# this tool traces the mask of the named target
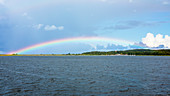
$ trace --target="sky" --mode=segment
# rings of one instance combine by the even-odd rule
[[[99,37],[112,38],[125,41],[134,42],[134,44],[128,45],[120,44],[116,44],[109,41],[107,42],[93,41],[89,42],[85,41],[79,42],[67,42],[59,44],[55,44],[39,48],[22,53],[27,54],[54,53],[58,54],[69,53],[78,53],[85,52],[93,50],[124,50],[134,48],[153,48],[170,48],[170,0],[0,0],[0,54],[4,54],[30,46],[38,44],[43,42],[47,42],[53,40],[68,38],[85,37]]]

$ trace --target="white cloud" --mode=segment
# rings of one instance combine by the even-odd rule
[[[51,25],[50,27],[50,25],[46,25],[44,29],[47,31],[54,30],[58,29],[57,28],[55,25]]]
[[[164,35],[158,34],[156,36],[155,38],[154,35],[151,33],[147,33],[146,37],[144,38],[142,38],[142,43],[147,45],[149,47],[159,47],[160,45],[164,45],[165,48],[170,48],[170,36],[167,35],[166,34],[164,39],[163,36]]]
[[[59,30],[63,30],[64,28],[64,26],[60,26],[56,28]]]
[[[43,26],[43,24],[39,24],[37,25],[33,25],[33,28],[38,29],[38,30],[42,28]]]
[[[0,0],[0,4],[3,5],[5,4],[5,0]]]
[[[43,28],[47,31],[54,30],[63,30],[64,28],[64,26],[60,26],[56,27],[55,25],[50,25],[52,26],[49,25],[47,25]]]
[[[38,30],[42,29],[43,27],[44,29],[44,30],[48,31],[57,30],[61,30],[59,31],[64,30],[64,26],[58,26],[58,27],[54,25],[48,25],[40,24],[36,24],[38,25],[33,25],[32,27]]]

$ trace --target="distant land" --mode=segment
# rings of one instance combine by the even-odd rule
[[[160,56],[170,56],[170,49],[163,49],[157,50],[143,49],[135,49],[133,50],[118,51],[114,51],[102,52],[99,51],[87,52],[81,54],[85,55],[145,55]]]
[[[113,55],[117,55],[115,56],[120,55],[135,56],[170,56],[170,49],[162,49],[158,50],[144,49],[134,49],[132,50],[116,51],[104,51],[106,52],[102,51],[96,51],[86,52],[79,54],[69,54],[71,53],[65,54],[10,54],[12,55],[6,54],[0,54],[0,56],[81,56],[94,55],[98,55],[96,56],[101,55],[107,55],[105,56],[109,55],[107,56]]]

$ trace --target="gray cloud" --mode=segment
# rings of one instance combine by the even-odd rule
[[[148,22],[142,21],[122,21],[124,22],[119,22],[116,24],[112,26],[105,27],[104,30],[124,30],[131,29],[139,27],[140,27],[155,26],[160,24],[163,23],[170,23],[170,21],[146,21]]]

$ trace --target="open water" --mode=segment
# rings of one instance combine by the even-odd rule
[[[140,95],[151,96],[157,95],[170,96],[170,57],[162,56],[101,56],[41,56],[28,56],[16,57],[18,56],[10,57],[6,57],[0,56],[0,95],[9,96],[13,96],[17,95],[21,96],[25,95],[26,96],[80,96],[125,96],[137,95],[142,96]]]

